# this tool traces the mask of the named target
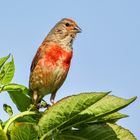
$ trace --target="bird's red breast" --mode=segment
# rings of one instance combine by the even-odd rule
[[[46,65],[48,63],[49,63],[53,65],[62,65],[65,70],[68,70],[69,68],[73,52],[71,51],[73,50],[68,51],[64,49],[58,45],[54,44],[55,45],[52,45],[46,49],[45,58]]]

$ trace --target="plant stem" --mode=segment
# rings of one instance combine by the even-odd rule
[[[31,111],[26,111],[24,112],[23,112],[11,118],[6,124],[4,128],[4,132],[7,133],[8,128],[14,120],[15,120],[20,117],[22,117],[28,115],[32,115],[37,114],[35,112]]]

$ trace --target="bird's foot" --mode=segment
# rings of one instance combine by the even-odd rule
[[[43,100],[42,100],[40,104],[39,102],[40,108],[49,108],[51,105],[47,103]]]
[[[46,103],[46,102],[43,101],[43,102],[36,104],[32,104],[29,109],[31,112],[31,110],[34,111],[39,111],[39,109],[44,108],[44,109],[48,109],[51,105]]]

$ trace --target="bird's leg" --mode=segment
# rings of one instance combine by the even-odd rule
[[[33,92],[32,98],[34,106],[38,111],[40,108],[49,108],[51,106],[45,102],[44,100],[42,100],[42,96],[40,96],[37,94],[37,91],[35,91]],[[42,101],[41,100],[42,100]]]
[[[51,94],[50,101],[52,104],[55,104],[54,100],[56,93],[57,92],[55,92]]]
[[[40,106],[40,103],[38,102],[39,98],[39,94],[38,96],[37,91],[34,91],[32,95],[32,100],[34,105],[37,110],[39,110]]]
[[[37,91],[34,91],[32,97],[33,103],[36,104],[38,99],[38,96]]]

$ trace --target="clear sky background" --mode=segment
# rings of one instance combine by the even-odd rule
[[[26,0],[22,1],[14,0],[10,1],[6,0],[0,2],[0,57],[7,55],[11,53],[14,55],[16,67],[16,73],[13,82],[28,86],[29,72],[31,61],[37,49],[51,28],[62,18],[66,17],[74,19],[82,29],[82,33],[78,35],[74,43],[74,55],[69,73],[66,81],[57,94],[56,100],[58,100],[65,96],[86,91],[109,91],[111,90],[114,95],[125,98],[129,98],[135,96],[139,97],[140,91],[140,0],[69,0],[71,1],[61,0],[58,1],[54,0],[42,0],[38,1],[32,0]],[[122,126],[131,130],[138,139],[140,139],[140,98],[139,98],[127,108],[122,110],[122,113],[130,114],[130,117],[117,122]],[[2,110],[2,104],[6,103],[14,106],[6,92],[0,95],[0,118],[6,120],[8,116]],[[16,107],[14,107],[15,113],[17,113]]]

